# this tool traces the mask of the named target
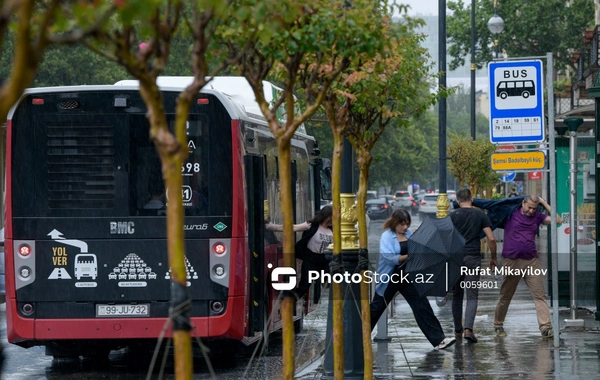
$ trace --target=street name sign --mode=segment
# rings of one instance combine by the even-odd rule
[[[503,182],[512,182],[515,178],[517,173],[513,172],[505,172],[501,174],[500,180]],[[514,152],[516,151],[516,147],[512,145],[500,145],[497,149],[497,151],[507,151]],[[493,170],[493,165],[492,168]]]
[[[541,142],[545,140],[543,123],[544,113],[542,70],[542,62],[538,60],[524,61],[490,62],[488,68],[490,96],[490,139],[493,144],[514,143],[522,143]]]
[[[545,156],[543,152],[537,151],[531,152],[507,152],[493,153],[491,156],[491,169],[495,171],[531,170],[536,169],[541,169],[545,168]]]

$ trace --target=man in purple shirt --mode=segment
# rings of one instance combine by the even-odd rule
[[[504,243],[502,252],[504,281],[501,286],[499,299],[496,307],[494,324],[496,335],[503,338],[507,335],[503,327],[504,321],[513,295],[521,278],[523,278],[531,294],[535,304],[539,328],[543,337],[548,338],[553,337],[549,308],[545,296],[543,278],[536,269],[542,269],[536,248],[535,239],[540,224],[550,225],[551,217],[536,210],[540,204],[550,213],[551,209],[546,201],[536,195],[528,195],[523,201],[521,206],[514,211],[506,222],[504,230]],[[562,223],[562,218],[557,215],[557,224]]]

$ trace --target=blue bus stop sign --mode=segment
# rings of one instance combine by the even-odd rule
[[[542,62],[538,60],[526,61],[492,62],[488,66],[490,98],[490,139],[493,144],[512,143],[522,143],[541,142],[545,140],[543,122],[544,111],[542,69]]]
[[[511,182],[515,179],[516,175],[516,173],[515,172],[511,172],[509,173],[504,173],[500,178],[501,181],[506,183],[507,182]]]

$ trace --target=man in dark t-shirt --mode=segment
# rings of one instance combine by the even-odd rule
[[[490,220],[483,211],[472,206],[472,195],[469,189],[461,189],[455,195],[460,208],[454,210],[450,215],[453,224],[465,239],[463,266],[461,268],[461,275],[453,290],[452,308],[456,338],[461,339],[464,331],[464,338],[476,344],[477,339],[473,331],[473,326],[477,308],[481,261],[480,237],[482,230],[485,234],[491,253],[490,265],[492,269],[497,266],[496,242],[492,232]],[[463,330],[462,317],[463,298],[465,287],[467,291],[464,329]]]

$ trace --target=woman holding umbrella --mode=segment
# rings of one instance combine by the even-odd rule
[[[373,329],[380,317],[386,309],[388,304],[392,301],[396,293],[400,292],[407,301],[413,312],[417,324],[431,344],[437,349],[444,349],[456,343],[454,338],[446,338],[441,326],[431,307],[427,298],[419,294],[413,284],[407,280],[402,268],[408,256],[408,239],[413,232],[410,228],[411,220],[410,214],[405,209],[397,209],[385,222],[383,226],[384,231],[381,236],[379,262],[377,273],[379,281],[376,287],[376,293],[370,305],[371,321],[371,328]]]

